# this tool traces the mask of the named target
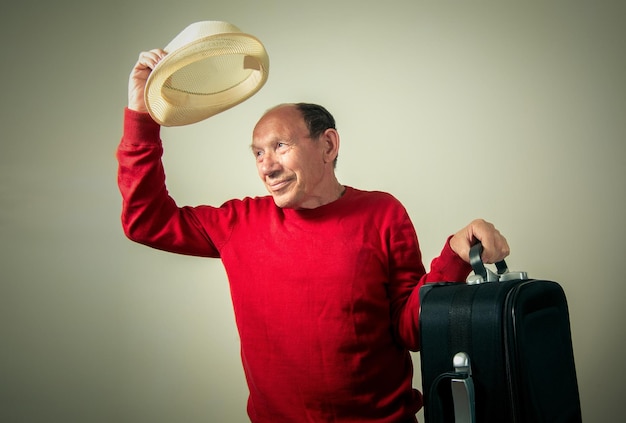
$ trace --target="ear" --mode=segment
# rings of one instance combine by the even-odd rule
[[[333,163],[338,155],[340,144],[340,138],[338,133],[335,129],[329,128],[324,131],[319,140],[323,143],[324,149],[324,159],[325,163]]]

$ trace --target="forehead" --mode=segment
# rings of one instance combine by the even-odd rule
[[[273,109],[267,112],[259,121],[256,125],[253,132],[253,142],[258,143],[279,139],[285,140],[308,135],[308,129],[300,112],[294,105],[284,105]]]

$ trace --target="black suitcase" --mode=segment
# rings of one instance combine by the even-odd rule
[[[426,423],[451,422],[505,423],[582,422],[578,387],[573,354],[568,308],[565,295],[560,285],[551,281],[529,279],[524,272],[509,272],[504,261],[496,264],[497,274],[486,268],[481,260],[482,246],[478,244],[471,248],[470,257],[474,273],[466,283],[437,283],[424,285],[420,291],[421,367]]]

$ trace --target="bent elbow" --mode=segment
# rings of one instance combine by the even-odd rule
[[[142,226],[138,224],[137,220],[129,219],[122,216],[122,227],[124,235],[131,241],[141,244],[150,244],[150,240],[146,230],[144,230]]]
[[[142,244],[146,243],[140,235],[138,231],[132,229],[132,227],[123,226],[123,230],[125,237],[131,241]]]

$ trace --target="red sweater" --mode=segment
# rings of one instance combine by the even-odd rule
[[[421,397],[412,387],[412,366],[409,350],[418,350],[419,286],[428,281],[463,281],[471,269],[446,244],[440,257],[432,261],[430,273],[425,274],[415,230],[404,207],[390,194],[379,192],[367,192],[348,187],[345,194],[335,202],[310,210],[280,209],[270,196],[228,201],[221,206],[178,207],[166,191],[159,126],[146,115],[126,109],[123,138],[118,150],[119,184],[123,199],[122,225],[129,239],[160,249],[183,254],[221,258],[227,272],[241,345],[241,356],[249,388],[248,414],[253,422],[389,422],[412,421],[421,404]]]

